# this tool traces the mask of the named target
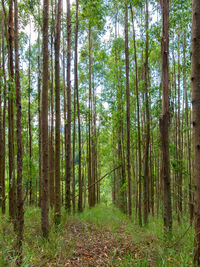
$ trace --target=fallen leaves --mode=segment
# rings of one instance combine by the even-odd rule
[[[144,250],[139,248],[129,236],[125,235],[123,230],[119,233],[115,234],[108,230],[103,231],[95,227],[94,225],[82,223],[81,221],[75,221],[65,227],[67,227],[66,239],[71,240],[74,238],[74,246],[72,254],[68,257],[60,257],[55,264],[50,266],[57,266],[84,267],[88,266],[89,267],[114,266],[118,266],[117,262],[119,263],[123,263],[123,258],[128,255],[133,258],[135,263],[145,257]],[[150,257],[149,262],[151,266],[155,265],[155,259]]]

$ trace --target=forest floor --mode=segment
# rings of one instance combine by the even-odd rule
[[[43,266],[81,266],[92,266],[96,267],[101,266],[164,266],[192,266],[192,256],[193,234],[192,228],[189,228],[187,223],[175,224],[173,234],[168,240],[163,240],[162,224],[162,220],[158,218],[150,219],[149,226],[140,228],[133,219],[131,220],[115,208],[101,205],[95,208],[86,210],[81,214],[73,216],[63,215],[61,225],[56,229],[52,225],[48,242],[41,239],[40,226],[40,210],[37,208],[28,208],[25,213],[24,249],[24,261],[23,266],[32,266],[36,267]],[[11,223],[8,220],[8,216],[0,216],[0,267],[15,266],[15,236],[13,232]],[[53,214],[52,212],[50,224],[53,225]]]

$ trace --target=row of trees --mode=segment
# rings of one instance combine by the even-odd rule
[[[16,0],[8,3],[3,1],[0,10],[1,15],[0,92],[0,203],[4,215],[6,208],[6,200],[8,199],[10,217],[18,234],[19,265],[22,259],[23,224],[24,204],[41,206],[41,227],[43,236],[48,239],[49,227],[49,207],[54,209],[55,224],[59,224],[61,219],[61,208],[63,203],[67,212],[81,212],[87,204],[92,208],[97,202],[110,200],[124,212],[134,216],[139,224],[148,224],[148,215],[158,216],[163,209],[164,227],[166,232],[171,231],[174,217],[180,222],[186,210],[192,225],[194,213],[194,187],[197,193],[195,205],[198,207],[198,141],[194,141],[195,154],[194,159],[194,175],[197,186],[193,186],[191,122],[190,61],[190,42],[191,12],[190,1],[175,1],[169,5],[169,0],[155,1],[108,1],[98,0],[92,1],[76,0],[75,3],[44,0],[42,15],[39,2],[23,1],[18,4]],[[195,260],[199,262],[199,224],[197,219],[195,228],[197,234]],[[194,111],[197,115],[193,119],[193,125],[198,127],[198,105],[194,105]],[[199,86],[194,82],[198,67],[193,66],[192,84]],[[198,87],[194,93],[194,103],[198,102]],[[192,60],[197,60],[198,56],[193,52]],[[193,4],[194,14],[199,8]],[[198,26],[194,21],[194,35]],[[194,126],[194,136],[199,134]],[[109,175],[101,177],[101,172]],[[193,46],[197,45],[194,37]],[[200,210],[196,208],[195,216]]]

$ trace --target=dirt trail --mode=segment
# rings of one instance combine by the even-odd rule
[[[66,238],[71,245],[74,239],[74,245],[69,257],[65,258],[64,254],[60,256],[57,260],[55,264],[48,266],[65,266],[76,267],[86,266],[91,267],[110,266],[133,266],[131,263],[126,265],[123,264],[121,265],[120,262],[124,262],[124,258],[131,258],[131,262],[135,262],[133,263],[136,264],[146,257],[146,253],[143,246],[139,248],[134,242],[131,237],[124,234],[123,228],[122,226],[120,232],[114,233],[110,231],[106,230],[101,230],[97,228],[93,225],[75,221],[70,223],[68,227],[68,233],[70,233]],[[148,266],[156,266],[156,258],[152,255],[148,255]],[[148,243],[145,245],[148,246]]]

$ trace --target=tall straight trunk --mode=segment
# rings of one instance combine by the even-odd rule
[[[169,147],[169,91],[169,35],[168,33],[169,29],[169,0],[161,0],[162,16],[162,114],[160,118],[160,129],[162,148],[162,171],[163,191],[164,189],[163,196],[163,204],[164,212],[163,210],[164,228],[166,231],[170,231],[172,228],[172,219],[171,196],[170,166]]]
[[[153,135],[152,138],[152,145],[150,145],[150,175],[151,179],[150,188],[150,207],[152,214],[153,218],[154,216],[154,169],[153,154]]]
[[[4,83],[3,98],[4,106],[3,110],[2,127],[2,214],[5,214],[6,209],[6,205],[5,188],[5,160],[6,156],[5,141],[5,134],[6,122],[6,118],[7,100],[6,102],[7,97],[6,82],[5,63],[5,56],[4,33],[4,11],[2,14],[2,71]]]
[[[175,149],[175,161],[179,162],[178,161],[178,140],[177,135],[178,137],[178,132],[177,127],[178,129],[178,119],[177,110],[176,105],[177,107],[176,99],[177,101],[177,92],[176,75],[176,67],[175,56],[173,52],[173,70],[174,86],[174,90],[175,94],[174,99],[174,103],[175,123],[174,139]],[[175,168],[174,173],[174,178],[173,193],[174,197],[173,198],[173,205],[175,209],[176,213],[177,211],[177,179],[178,175],[177,168]]]
[[[138,77],[137,57],[137,52],[135,36],[134,22],[132,6],[131,7],[131,15],[133,31],[134,50],[135,71],[136,79],[135,83],[136,89],[137,110],[137,122],[138,140],[138,156],[139,160],[138,165],[139,171],[138,169],[139,181],[139,194],[138,205],[138,209],[139,225],[142,226],[142,213],[141,206],[142,206],[141,202],[142,182],[141,183],[142,177],[142,168],[141,149],[141,142],[140,117],[140,107],[139,96]]]
[[[112,183],[111,181],[112,189],[112,204],[115,205],[116,205],[116,172],[114,171],[112,178]],[[116,148],[115,143],[115,135],[114,126],[113,128],[113,133],[112,142],[112,146],[113,162],[113,169],[116,165],[115,160],[116,151],[115,146]],[[97,200],[98,198],[98,187],[97,189]]]
[[[2,113],[3,91],[3,78],[0,82],[0,208],[2,207],[2,203],[3,199],[2,195],[3,173],[3,152],[4,154],[3,147],[3,118]],[[2,48],[2,44],[4,36],[2,36],[2,39],[0,41],[0,72],[2,76],[2,56],[3,52]],[[2,33],[4,25],[3,24],[3,18],[1,21],[1,33]]]
[[[29,144],[29,179],[30,181],[29,186],[30,184],[29,193],[29,200],[30,206],[32,203],[32,195],[33,191],[32,186],[32,135],[31,118],[31,42],[31,27],[30,29],[29,46],[29,60],[28,77],[28,126]]]
[[[65,49],[64,40],[65,42],[64,37],[64,24],[62,25],[63,31],[63,57],[62,61],[63,69],[63,80],[62,78],[63,86],[63,100],[64,104],[63,102],[64,108],[64,143],[63,141],[64,148],[63,155],[64,159],[63,159],[65,162],[65,189],[66,187],[66,153],[67,149],[66,151],[67,137],[67,125],[66,108],[66,93],[65,76]],[[63,203],[63,198],[62,200],[62,205]],[[64,180],[64,175],[63,174],[63,178]],[[63,180],[62,185],[63,187],[63,182],[64,182]]]
[[[186,139],[187,139],[186,144],[187,142],[187,150],[188,168],[188,175],[189,179],[188,183],[189,197],[189,204],[190,220],[190,224],[192,224],[193,220],[193,211],[194,207],[193,206],[192,187],[192,182],[191,163],[191,143],[190,136],[190,132],[188,129]],[[186,127],[189,128],[189,124],[188,105],[188,97],[187,90],[186,71],[186,34],[184,31],[183,55],[183,83],[185,98],[185,117]]]
[[[95,168],[94,166],[95,174],[94,172],[95,180],[94,191],[95,205],[97,202],[97,186],[96,182],[98,179],[98,164],[97,160],[98,154],[97,155],[98,150],[98,146],[97,133],[97,113],[96,106],[97,108],[97,103],[96,98],[97,100],[95,89],[94,90],[94,160]]]
[[[180,80],[180,41],[180,37],[178,33],[178,178],[177,182],[178,200],[177,206],[178,210],[178,220],[179,222],[181,218],[182,208],[182,148],[181,131],[181,113],[180,115],[181,109],[181,102],[180,104],[181,99],[181,95]]]
[[[62,181],[61,179],[62,187],[62,201],[61,203],[63,206],[64,202],[64,189],[65,171],[65,153],[66,135],[66,100],[65,93],[66,95],[65,80],[65,56],[64,33],[64,23],[62,23],[62,86],[63,100],[64,110],[63,108],[64,114],[63,113],[64,121],[64,137],[61,142],[62,150]],[[64,15],[63,8],[63,4],[62,6],[62,22],[63,20]]]
[[[149,185],[149,153],[150,133],[150,121],[149,106],[148,87],[148,58],[149,36],[148,32],[149,28],[148,23],[149,25],[148,19],[149,21],[148,6],[148,0],[146,0],[146,42],[145,61],[145,87],[145,101],[146,121],[146,126],[145,133],[146,131],[145,142],[145,149],[144,168],[144,224],[146,225],[148,222],[148,207]]]
[[[39,188],[39,207],[41,207],[41,182],[42,168],[42,164],[41,147],[41,68],[40,55],[41,57],[40,48],[40,27],[38,24],[38,117],[39,137],[38,141],[39,153]],[[39,16],[40,18],[40,4],[39,6],[39,11],[38,9]]]
[[[60,190],[60,127],[61,123],[60,114],[60,66],[59,62],[60,50],[60,42],[61,22],[61,10],[62,0],[58,0],[57,15],[56,23],[55,46],[55,103],[56,123],[56,128],[55,149],[55,223],[58,224],[60,223],[61,213],[61,209]]]
[[[41,208],[41,225],[42,233],[44,238],[48,238],[49,228],[49,205],[48,196],[49,198],[48,189],[48,176],[49,178],[48,171],[48,80],[49,74],[48,70],[49,66],[48,45],[48,36],[49,14],[49,0],[44,0],[43,5],[43,77],[42,100],[42,107],[41,122],[42,144],[42,173]]]
[[[89,32],[88,36],[89,48],[89,84],[89,108],[88,125],[88,184],[89,188],[88,193],[88,197],[89,207],[92,207],[92,187],[90,186],[92,183],[91,166],[91,93],[92,90],[91,85],[92,87],[91,82],[91,57],[92,43],[91,36],[92,32],[90,24],[89,27]]]
[[[70,0],[67,0],[67,45],[68,43],[67,50],[67,129],[66,152],[66,200],[65,207],[68,212],[70,211],[70,190],[71,170],[71,73],[70,75],[71,69],[71,15],[70,4]]]
[[[75,89],[74,91],[74,106],[73,123],[73,151],[72,155],[73,153],[72,166],[72,202],[73,210],[73,214],[75,214],[75,208],[76,210],[75,203],[76,203],[75,198],[75,158],[76,142],[76,100]]]
[[[77,112],[78,120],[78,129],[79,155],[79,165],[78,176],[79,190],[78,207],[78,211],[81,212],[82,212],[83,209],[82,204],[83,200],[82,193],[83,195],[82,189],[83,185],[82,184],[81,165],[82,156],[81,153],[81,127],[80,114],[79,101],[78,82],[78,29],[79,23],[78,16],[79,4],[79,0],[76,0],[76,17],[75,36],[75,49],[74,68],[74,74],[75,78],[74,82],[74,86],[76,93]]]
[[[8,27],[8,44],[9,58],[8,62],[9,76],[9,95],[10,95],[8,103],[8,111],[9,129],[8,133],[9,161],[9,213],[10,217],[14,220],[15,216],[15,210],[16,212],[15,206],[16,202],[15,200],[16,196],[15,187],[15,176],[14,171],[15,167],[14,160],[14,121],[13,100],[13,96],[14,98],[13,92],[12,85],[11,85],[14,80],[14,76],[13,57],[13,1],[11,1],[9,5]]]
[[[96,176],[96,157],[95,153],[96,149],[95,146],[96,148],[95,130],[95,126],[96,120],[95,115],[96,117],[95,111],[96,107],[94,106],[96,105],[95,100],[95,94],[94,83],[94,79],[93,81],[92,98],[92,122],[91,120],[92,128],[92,148],[91,152],[92,158],[91,156],[92,170],[92,188],[91,187],[92,195],[92,206],[95,206],[96,202],[96,195],[95,191],[96,185],[95,186]]]
[[[200,101],[199,103],[200,95],[200,86],[199,82],[200,78],[200,67],[199,63],[200,51],[199,49],[200,45],[200,38],[199,40],[200,32],[200,2],[197,0],[192,0],[192,23],[191,46],[191,75],[192,97],[192,105],[193,123],[192,121],[193,127],[193,137],[194,159],[194,169],[193,173],[194,179],[195,196],[194,205],[194,224],[195,228],[194,249],[194,261],[196,265],[200,266],[200,111]]]
[[[18,256],[17,261],[17,265],[21,266],[22,262],[22,245],[23,237],[24,219],[23,200],[22,179],[23,158],[22,149],[22,135],[21,114],[21,93],[20,82],[19,67],[18,36],[18,1],[16,0],[14,1],[15,21],[15,77],[16,97],[16,101],[17,117],[16,121],[17,127],[17,218],[17,250]]]
[[[51,68],[50,74],[51,72],[50,87],[50,122],[49,147],[49,195],[50,207],[52,208],[54,207],[55,187],[55,163],[54,144],[54,80],[53,53],[53,46],[54,42],[55,26],[54,7],[54,5],[53,0],[51,0],[51,17],[52,21],[51,30],[51,53],[50,51],[51,56],[51,60],[50,66],[51,64],[50,70]]]
[[[127,169],[128,189],[128,215],[131,216],[132,214],[132,210],[131,191],[131,175],[130,156],[130,98],[129,79],[129,53],[128,34],[128,7],[127,0],[125,0],[125,52],[126,72],[126,113],[127,133]]]

